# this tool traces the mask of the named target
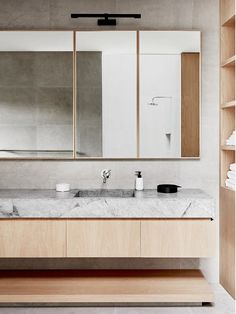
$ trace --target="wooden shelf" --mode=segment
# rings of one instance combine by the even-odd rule
[[[232,101],[230,101],[225,103],[221,105],[221,109],[234,108],[235,108],[236,101],[234,100]]]
[[[220,6],[221,24],[223,25],[227,24],[232,18],[235,14],[235,0],[220,0]]]
[[[224,66],[222,67],[221,68],[221,78],[220,83],[221,81],[221,103],[226,103],[236,99],[235,96],[235,67],[231,66]]]
[[[221,67],[234,67],[235,65],[235,61],[236,57],[235,55],[229,58],[223,62],[222,61]]]
[[[220,153],[221,158],[220,173],[220,178],[221,186],[225,187],[225,182],[227,174],[227,173],[230,169],[230,164],[235,163],[235,151],[231,150],[221,150],[221,155]]]
[[[223,26],[234,26],[235,24],[235,14],[233,14],[233,15],[229,17],[225,20],[224,21],[222,25]]]
[[[199,270],[113,270],[57,271],[41,271],[0,271],[0,303],[9,303],[20,304],[24,303],[61,304],[91,304],[138,303],[191,303],[214,302],[214,296],[210,286],[205,279]]]
[[[235,61],[236,57],[235,55],[227,59],[223,62],[222,62],[221,66],[224,67],[234,67],[235,65]]]
[[[230,188],[225,186],[221,186],[221,188],[227,190],[228,191],[232,191],[230,192],[235,193],[235,191],[234,190]]]
[[[236,57],[235,44],[235,0],[220,0],[220,19],[221,23],[220,30],[220,52],[221,56],[220,77],[220,100],[221,98],[220,111],[220,142],[224,144],[235,129],[235,61]],[[235,191],[225,186],[226,175],[230,168],[230,164],[235,163],[235,146],[222,145],[220,148],[220,209],[219,213],[220,217],[220,282],[226,290],[230,293],[232,297],[236,298],[236,293],[235,289],[236,285],[235,276],[236,272],[235,263],[235,229],[236,225],[235,206]]]
[[[227,25],[221,27],[220,32],[221,39],[220,37],[221,43],[221,63],[227,63],[227,60],[230,64],[230,60],[235,54],[235,25],[233,24],[228,23]]]
[[[236,146],[224,145],[222,145],[221,148],[222,150],[227,151],[235,151],[236,147]]]

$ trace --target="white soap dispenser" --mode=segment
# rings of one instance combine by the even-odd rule
[[[135,185],[135,189],[138,191],[142,191],[144,189],[143,180],[142,176],[141,171],[136,171],[135,173],[137,177],[136,176]]]

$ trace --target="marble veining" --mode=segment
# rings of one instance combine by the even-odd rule
[[[81,217],[86,218],[214,218],[215,205],[213,199],[201,190],[193,189],[183,189],[174,194],[165,194],[159,193],[155,190],[135,191],[134,197],[74,197],[78,190],[74,190],[70,192],[56,192],[53,190],[22,190],[0,190],[0,218],[77,218]]]

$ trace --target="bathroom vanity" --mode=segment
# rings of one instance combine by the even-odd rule
[[[172,31],[146,30],[130,31],[34,30],[15,31],[0,31],[0,82],[2,99],[0,103],[0,160],[65,160],[73,162],[84,160],[122,160],[200,158],[201,31]],[[0,258],[5,259],[99,259],[109,259],[192,258],[208,258],[214,256],[214,204],[212,199],[201,190],[182,190],[175,194],[159,194],[155,189],[137,193],[131,190],[96,191],[92,190],[60,193],[50,190],[0,190]],[[213,294],[208,284],[199,270],[142,270],[30,271],[0,271],[0,303],[93,303],[123,303],[187,302],[200,303],[213,301]]]
[[[0,190],[0,258],[208,258],[214,255],[215,240],[214,231],[214,203],[213,199],[200,190],[184,189],[175,194],[162,194],[152,190],[137,192],[126,190],[105,191],[101,197],[100,191],[81,191],[80,197],[75,197],[78,191],[74,191],[67,193],[57,193],[51,190]],[[116,302],[120,303],[167,302],[213,302],[213,293],[199,270],[139,271],[113,271],[106,271],[56,271],[16,273],[14,279],[9,272],[4,272],[4,279],[0,279],[0,302],[50,302],[105,303]],[[16,283],[7,287],[9,294],[4,290],[7,283],[13,282],[16,277]],[[29,290],[26,286],[34,281],[34,290]],[[55,288],[55,281],[60,288]],[[47,282],[47,288],[43,285]],[[95,284],[99,289],[94,288]]]

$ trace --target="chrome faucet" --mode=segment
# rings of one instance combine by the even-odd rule
[[[103,179],[103,180],[104,185],[107,181],[107,180],[111,175],[111,170],[109,169],[105,169],[101,171],[101,176]]]

